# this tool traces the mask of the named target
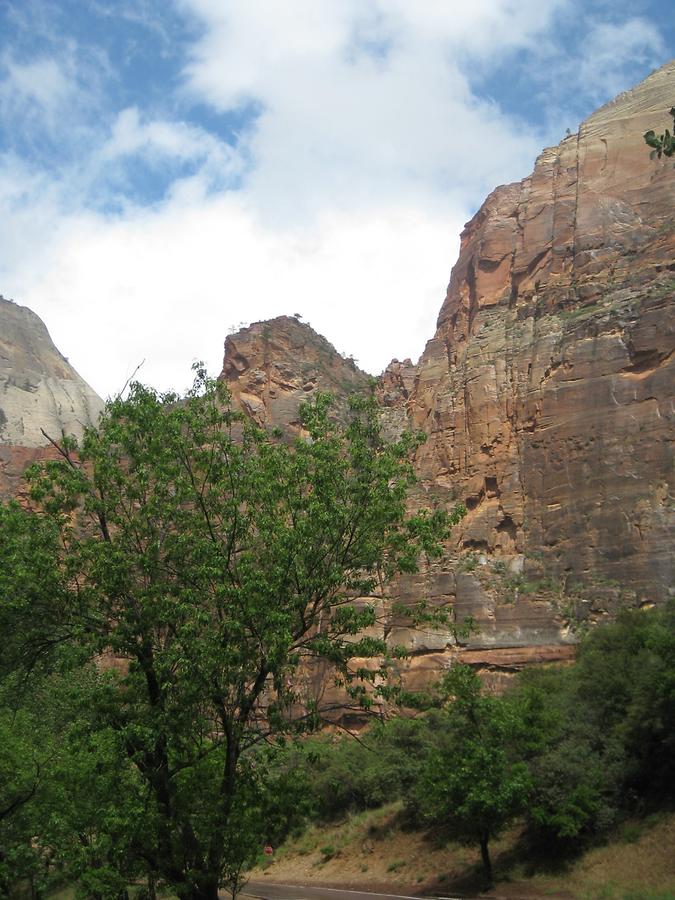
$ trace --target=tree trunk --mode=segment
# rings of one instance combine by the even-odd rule
[[[493,884],[493,873],[488,844],[489,838],[488,834],[483,834],[480,839],[480,847],[484,873],[487,883],[487,887],[491,888]]]
[[[187,888],[179,893],[181,900],[218,900],[218,881],[205,878]]]
[[[0,877],[0,898],[8,898],[11,896],[10,891],[10,880]],[[0,865],[4,862],[6,857],[0,849]]]

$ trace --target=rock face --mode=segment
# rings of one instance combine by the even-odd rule
[[[389,598],[382,597],[380,634],[412,651],[400,671],[412,688],[428,683],[458,654],[496,682],[523,664],[571,657],[578,625],[613,615],[621,605],[658,605],[673,591],[675,398],[675,170],[672,159],[651,160],[641,133],[670,125],[668,110],[675,99],[675,61],[592,115],[576,133],[541,154],[530,178],[495,190],[467,226],[434,334],[418,363],[393,361],[376,385],[385,432],[395,438],[406,427],[422,428],[429,437],[414,460],[419,481],[411,505],[466,505],[469,512],[450,537],[444,559],[392,586],[391,595],[414,604],[423,595],[433,604],[453,606],[458,622],[471,615],[481,630],[459,648],[448,633],[413,631],[390,613]],[[75,433],[96,420],[102,403],[56,350],[42,322],[29,311],[0,298],[0,495],[17,493],[23,465],[46,452],[42,431]],[[320,389],[341,397],[368,390],[372,380],[310,328],[292,317],[254,324],[227,339],[222,376],[239,407],[260,425],[298,430],[300,403]]]
[[[343,358],[328,341],[319,335],[309,326],[292,317],[282,316],[269,321],[256,323],[226,338],[224,362],[221,378],[226,382],[233,395],[233,401],[260,425],[299,429],[299,406],[317,390],[330,392],[338,399],[366,390],[372,378],[358,368],[352,358]]]
[[[652,161],[641,137],[644,131],[666,125],[675,90],[675,63],[669,64],[591,116],[574,135],[539,156],[532,177],[495,190],[462,234],[462,248],[436,328],[418,366],[415,388],[406,408],[413,422],[430,435],[418,458],[418,473],[431,490],[439,484],[453,486],[470,510],[457,535],[460,547],[510,558],[522,555],[525,567],[581,583],[615,581],[634,592],[632,599],[642,603],[663,601],[673,583],[675,523],[673,504],[673,461],[675,373],[675,223],[672,216],[675,182],[672,160]]]
[[[44,455],[48,442],[41,430],[58,439],[62,433],[80,436],[84,426],[96,423],[103,405],[102,401],[80,377],[55,347],[43,322],[30,310],[0,297],[0,497],[15,496],[20,490],[21,475],[27,464]]]
[[[413,654],[404,671],[412,686],[431,679],[458,651],[478,667],[500,674],[533,661],[569,657],[579,622],[612,615],[620,605],[662,603],[674,584],[673,441],[675,437],[675,221],[675,171],[671,160],[651,160],[641,133],[669,125],[668,111],[675,97],[675,63],[670,63],[587,119],[576,134],[540,154],[531,177],[495,190],[467,226],[435,332],[417,366],[393,361],[378,383],[385,427],[393,434],[410,425],[429,435],[415,459],[419,485],[413,503],[450,505],[463,500],[469,513],[454,531],[445,562],[396,585],[399,598],[454,604],[458,620],[472,615],[481,631],[458,649],[448,635],[413,633],[391,618],[383,627],[393,643],[407,642]],[[282,425],[297,422],[297,402],[319,385],[339,394],[359,388],[365,378],[306,327],[286,318],[257,324],[226,341],[224,375],[243,408],[259,421]]]

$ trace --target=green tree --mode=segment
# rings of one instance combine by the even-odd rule
[[[59,530],[57,522],[41,516],[30,515],[15,502],[0,504],[0,632],[3,638],[2,654],[0,654],[0,681],[21,670],[24,679],[38,676],[52,666],[55,649],[60,647],[69,627],[66,606],[66,590],[58,563],[59,553]]]
[[[84,659],[113,657],[125,662],[113,670],[97,701],[99,728],[109,728],[118,738],[142,790],[144,842],[135,849],[151,880],[170,885],[182,899],[213,900],[225,880],[236,890],[236,868],[249,851],[232,850],[234,835],[246,828],[250,791],[246,789],[256,747],[273,735],[317,724],[321,709],[299,690],[297,674],[318,658],[326,660],[353,703],[369,706],[388,673],[386,642],[361,633],[377,622],[372,596],[395,572],[414,572],[420,553],[437,554],[450,517],[443,511],[406,515],[406,494],[412,478],[408,457],[419,439],[408,435],[394,445],[381,440],[374,403],[354,400],[349,425],[342,430],[329,417],[330,399],[322,395],[302,409],[303,434],[292,442],[263,431],[232,412],[225,388],[199,372],[188,396],[162,395],[135,383],[127,398],[109,401],[98,430],[87,430],[79,447],[69,439],[57,444],[62,458],[33,469],[30,477],[39,520],[12,532],[20,550],[10,550],[3,585],[7,597],[25,573],[23,561],[34,553],[43,570],[11,612],[27,639],[21,651],[41,653],[60,640]],[[48,639],[31,610],[50,609]],[[367,657],[381,659],[377,666],[359,664]],[[38,544],[28,553],[26,533]]]
[[[572,667],[567,669],[542,669],[525,674],[516,690],[525,700],[540,699],[538,724],[540,741],[528,758],[533,784],[526,815],[528,843],[545,853],[575,852],[590,836],[606,831],[615,819],[622,758],[620,745],[607,743],[607,736],[598,731],[597,723],[581,700],[576,689],[576,669]]]
[[[87,654],[71,640],[76,621],[72,618],[68,591],[59,562],[60,534],[57,520],[29,514],[16,503],[0,506],[0,632],[4,636],[0,665],[0,896],[10,896],[18,883],[30,882],[34,896],[65,879],[80,881],[89,897],[117,895],[125,883],[123,875],[114,873],[108,857],[116,854],[128,875],[133,869],[131,845],[121,826],[121,817],[127,814],[136,831],[142,834],[137,783],[130,794],[130,773],[117,735],[100,727],[95,706],[110,688],[110,679],[87,663]]]
[[[53,672],[28,679],[7,675],[0,684],[0,896],[14,896],[20,883],[30,883],[34,896],[66,879],[88,885],[87,897],[110,896],[110,891],[94,890],[94,885],[117,883],[117,894],[125,885],[124,875],[135,875],[132,833],[142,833],[142,807],[138,781],[127,764],[117,736],[109,730],[97,730],[90,701],[95,695],[94,685],[103,677],[91,666],[63,673]],[[115,854],[121,866],[113,866],[110,860]]]
[[[432,741],[431,729],[423,717],[407,718],[400,715],[386,720],[374,722],[357,739],[352,735],[324,734],[295,743],[288,750],[285,765],[296,767],[305,774],[305,793],[310,801],[310,811],[317,820],[332,821],[342,818],[350,811],[374,808],[407,795],[416,782]]]
[[[535,670],[523,674],[517,691],[523,701],[538,703],[539,744],[529,760],[534,785],[527,813],[529,837],[543,849],[575,850],[607,833],[623,814],[640,814],[646,806],[666,802],[675,795],[675,609],[672,601],[664,610],[624,610],[616,621],[594,629],[580,644],[576,665],[565,669]]]
[[[448,834],[461,841],[477,844],[480,848],[484,877],[489,886],[494,881],[489,844],[512,819],[523,812],[531,787],[528,766],[522,757],[521,744],[525,736],[525,720],[518,705],[501,698],[483,694],[478,676],[468,667],[457,664],[442,681],[442,688],[449,701],[436,723],[439,730],[437,746],[432,749],[416,789],[415,801],[427,821],[444,826]]]
[[[24,710],[13,709],[5,696],[6,691],[0,689],[0,897],[8,897],[13,882],[19,877],[31,879],[36,867],[36,858],[30,843],[31,830],[28,824],[31,818],[27,814],[33,804],[44,777],[45,759],[44,746],[36,745],[36,720]]]
[[[671,600],[663,609],[621,611],[616,621],[592,632],[580,647],[577,664],[574,668],[574,688],[576,704],[585,709],[585,719],[594,725],[597,744],[605,754],[624,756],[620,775],[623,806],[629,805],[631,796],[645,799],[675,797],[675,601]]]

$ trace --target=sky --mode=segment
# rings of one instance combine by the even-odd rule
[[[464,224],[496,185],[525,178],[542,148],[555,144],[596,108],[675,56],[675,9],[669,0],[188,0],[0,0],[0,294],[36,311],[61,351],[102,397],[117,393],[140,363],[138,378],[163,390],[186,388],[193,360],[204,360],[212,374],[220,373],[225,335],[253,321],[296,312],[367,371],[378,374],[393,357],[417,359],[433,334]]]

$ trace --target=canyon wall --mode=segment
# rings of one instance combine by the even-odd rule
[[[470,576],[459,607],[474,613],[485,631],[481,644],[533,646],[567,641],[581,622],[614,614],[620,606],[662,603],[674,588],[675,513],[673,499],[675,349],[675,171],[671,159],[652,160],[641,136],[649,128],[664,130],[675,94],[675,64],[671,63],[592,115],[576,133],[541,154],[529,179],[496,189],[467,226],[435,333],[417,366],[414,387],[404,406],[411,422],[430,436],[418,454],[417,471],[430,496],[450,489],[470,510],[455,535],[457,548],[478,554],[479,575]]]
[[[496,189],[466,226],[436,330],[417,365],[394,360],[377,384],[385,427],[393,434],[408,426],[424,429],[428,437],[414,461],[419,482],[412,503],[449,506],[461,500],[469,511],[453,533],[444,562],[398,582],[393,594],[412,602],[423,595],[436,604],[453,604],[458,621],[471,615],[481,630],[458,649],[448,634],[414,632],[385,614],[383,632],[394,643],[406,642],[413,655],[403,666],[411,685],[430,679],[456,654],[499,676],[529,662],[570,657],[579,628],[614,615],[621,606],[661,604],[673,590],[675,531],[673,476],[675,372],[675,172],[672,159],[652,160],[641,134],[670,125],[668,110],[675,100],[675,63],[670,63],[587,119],[575,134],[541,153],[529,178]],[[284,318],[256,324],[227,340],[223,375],[246,410],[262,423],[283,424],[296,421],[298,400],[320,386],[339,394],[365,385],[365,376],[340,357],[305,325]]]
[[[0,497],[16,496],[22,492],[22,473],[28,464],[50,453],[48,440],[45,433],[58,440],[64,433],[80,437],[84,427],[97,422],[103,403],[55,347],[43,322],[30,310],[0,296]]]
[[[363,392],[373,379],[357,367],[353,359],[341,356],[329,342],[298,318],[282,316],[272,320],[256,323],[226,338],[222,377],[232,394],[234,403],[259,425],[294,430],[299,430],[299,405],[318,391],[330,392],[339,403],[351,394]]]
[[[675,102],[675,63],[670,63],[593,115],[557,146],[543,151],[528,179],[495,189],[466,227],[435,332],[418,363],[393,361],[375,385],[385,432],[393,437],[408,427],[425,430],[427,440],[414,458],[418,482],[410,502],[414,506],[467,506],[467,515],[453,531],[442,560],[399,580],[381,600],[379,633],[412,651],[400,670],[412,688],[428,682],[459,655],[497,682],[525,663],[570,658],[580,628],[616,614],[621,607],[661,604],[673,593],[675,397],[675,170],[672,159],[651,160],[641,134],[669,126],[668,108]],[[43,323],[30,311],[0,298],[0,496],[17,494],[24,465],[47,452],[45,434],[75,433],[96,420],[102,403],[54,346]],[[320,389],[334,393],[342,416],[348,394],[372,390],[373,380],[304,323],[286,316],[255,324],[226,338],[222,378],[229,386],[236,404],[261,426],[299,430],[299,404]],[[453,607],[458,622],[472,616],[480,630],[458,647],[451,634],[413,630],[389,613],[391,598],[413,603],[423,596],[432,604]]]

